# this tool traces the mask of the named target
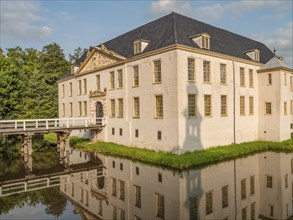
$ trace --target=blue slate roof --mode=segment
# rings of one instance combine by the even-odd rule
[[[228,31],[210,25],[182,15],[173,12],[173,13],[167,15],[130,31],[104,43],[103,43],[108,49],[116,52],[127,58],[134,56],[133,43],[135,40],[142,39],[150,41],[148,45],[142,53],[145,53],[175,44],[179,44],[191,47],[198,48],[197,44],[192,41],[191,36],[203,33],[208,33],[210,36],[210,51],[245,59],[250,60],[252,59],[246,55],[245,52],[251,50],[256,49],[260,50],[260,63],[267,63],[274,55],[270,49],[262,43]]]

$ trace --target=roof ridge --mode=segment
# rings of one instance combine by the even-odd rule
[[[177,36],[176,21],[175,16],[175,12],[172,12],[173,27],[174,41],[175,45],[176,44],[178,43]]]

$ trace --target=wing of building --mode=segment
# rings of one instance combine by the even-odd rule
[[[293,126],[292,105],[293,89],[293,76],[292,69],[287,66],[269,49],[262,43],[175,13],[172,13],[89,49],[63,78],[58,81],[59,95],[59,116],[67,118],[74,117],[90,117],[93,124],[104,125],[99,129],[95,130],[81,131],[76,135],[89,137],[94,140],[101,141],[113,142],[125,145],[179,153],[189,151],[204,149],[215,146],[259,140],[281,141],[290,138]]]

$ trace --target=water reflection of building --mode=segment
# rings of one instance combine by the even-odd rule
[[[81,180],[61,186],[61,190],[73,203],[84,219],[212,219],[288,219],[292,216],[293,154],[279,154],[268,152],[242,159],[227,162],[201,169],[178,172],[147,165],[123,159],[98,155],[104,165],[103,176],[99,176],[96,170],[82,172],[73,177]]]

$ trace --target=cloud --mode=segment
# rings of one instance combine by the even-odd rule
[[[149,11],[149,14],[153,17],[164,15],[171,12],[176,12],[184,14],[187,14],[190,9],[190,5],[188,1],[176,0],[156,0],[151,3],[151,7]]]
[[[255,34],[252,37],[255,39],[264,43],[272,50],[276,47],[276,54],[279,56],[283,56],[285,60],[284,60],[286,64],[292,67],[293,67],[293,22],[289,22],[283,27],[281,27],[276,30],[265,33]]]
[[[1,1],[1,12],[0,16],[1,32],[0,34],[5,37],[10,37],[22,40],[41,40],[46,38],[50,36],[52,32],[51,28],[47,26],[42,24],[45,20],[45,18],[39,15],[40,7],[36,2],[22,1]]]
[[[195,13],[199,18],[204,19],[210,19],[217,20],[221,19],[224,15],[229,14],[233,14],[237,16],[242,15],[248,12],[253,11],[260,9],[267,8],[273,8],[275,9],[273,17],[281,17],[282,15],[282,11],[290,9],[292,7],[292,3],[289,1],[280,0],[268,1],[257,0],[255,1],[245,0],[241,0],[239,1],[233,1],[226,4],[215,4],[208,6],[206,6],[198,7],[194,9]]]

